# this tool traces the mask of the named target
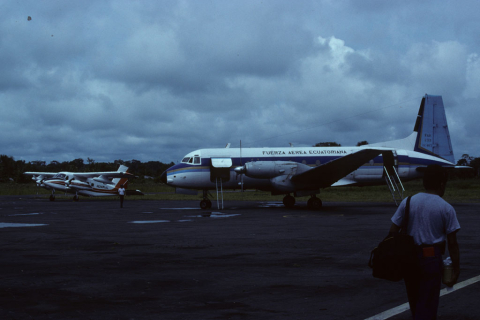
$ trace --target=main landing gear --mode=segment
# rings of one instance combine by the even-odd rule
[[[294,197],[289,194],[283,198],[283,204],[284,204],[286,208],[293,208],[295,204],[296,201]]]
[[[55,201],[55,189],[52,189],[52,193],[49,198],[50,201]]]
[[[321,209],[323,204],[321,200],[322,199],[317,198],[316,196],[312,196],[307,202],[307,207],[311,210],[319,210]]]
[[[309,200],[308,199],[307,205],[308,209],[313,210],[319,210],[321,209],[323,204],[321,200],[314,195],[313,194]],[[293,208],[295,204],[296,201],[294,197],[289,194],[283,198],[283,204],[284,204],[286,208]]]

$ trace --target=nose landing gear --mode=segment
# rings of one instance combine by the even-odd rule
[[[50,201],[55,201],[55,189],[52,189],[52,193],[49,198]]]
[[[212,203],[211,202],[208,198],[208,190],[203,190],[203,199],[200,203],[200,208],[204,210],[209,209],[212,207]]]
[[[209,199],[205,199],[201,201],[200,204],[201,209],[210,209],[212,205],[211,201]]]

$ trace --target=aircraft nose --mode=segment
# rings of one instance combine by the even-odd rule
[[[160,181],[165,184],[167,184],[167,171],[164,171],[160,177]]]

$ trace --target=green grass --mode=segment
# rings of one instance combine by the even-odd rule
[[[393,201],[392,197],[387,186],[374,186],[370,187],[347,187],[329,188],[321,190],[319,197],[324,201],[329,202],[361,202],[365,201],[372,202],[389,202]],[[158,184],[151,181],[137,181],[133,180],[129,185],[129,189],[139,189],[146,195],[142,196],[128,196],[128,200],[197,200],[201,199],[201,191],[197,196],[174,194],[174,188],[162,184]],[[480,202],[480,179],[476,178],[461,180],[453,180],[448,182],[447,189],[444,199],[450,202]],[[7,183],[0,183],[0,195],[34,195],[38,192],[39,196],[47,198],[51,192],[42,188],[37,188],[34,183],[25,184]],[[257,201],[282,201],[283,196],[271,196],[269,192],[265,192],[252,190],[248,190],[244,192],[224,192],[224,200]],[[405,190],[404,197],[423,191],[423,186],[421,180],[404,183]],[[97,197],[89,199],[102,200],[111,200],[113,197]],[[309,197],[297,198],[297,201],[306,201]],[[60,199],[64,197],[62,192],[55,195]],[[216,195],[215,191],[211,191],[213,198],[216,199]],[[69,199],[73,196],[69,194],[65,198]]]

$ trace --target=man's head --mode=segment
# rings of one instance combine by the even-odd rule
[[[429,165],[426,169],[424,173],[423,182],[424,188],[428,191],[436,193],[442,197],[445,191],[446,184],[447,180],[447,173],[445,169],[439,165]]]

